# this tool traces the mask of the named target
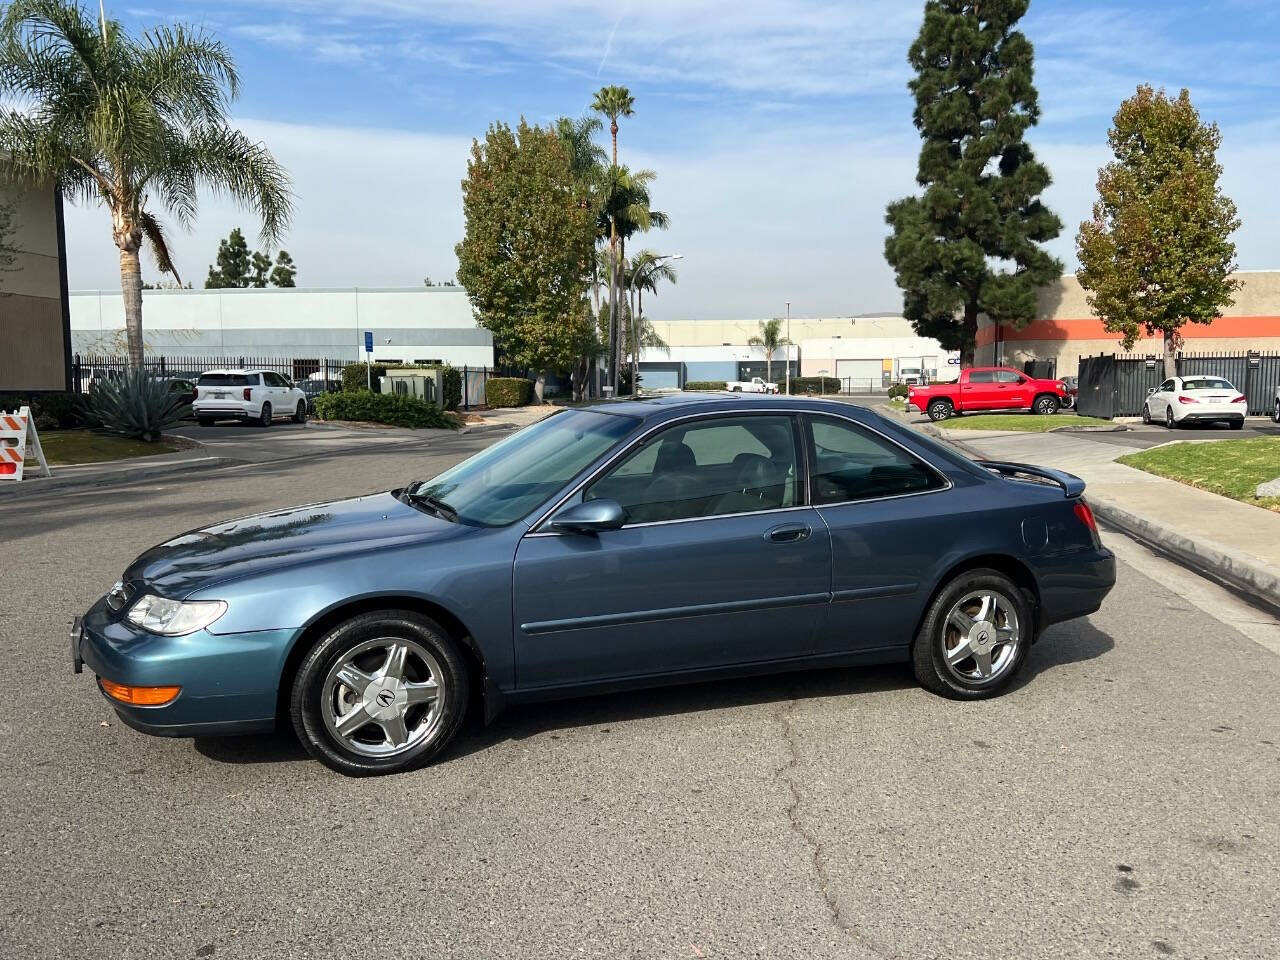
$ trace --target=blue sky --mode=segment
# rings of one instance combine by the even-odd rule
[[[622,161],[658,171],[655,204],[672,215],[672,229],[643,238],[642,244],[682,255],[680,283],[645,305],[659,318],[768,316],[790,298],[797,316],[897,310],[900,298],[881,256],[884,204],[912,190],[918,140],[910,121],[906,50],[918,29],[923,3],[916,0],[706,0],[651,0],[647,3],[526,0],[258,0],[252,3],[169,0],[153,7],[107,4],[109,14],[138,29],[168,18],[205,25],[232,46],[245,87],[235,121],[267,142],[293,173],[299,210],[288,243],[305,285],[410,285],[454,273],[453,247],[462,232],[459,192],[469,141],[495,119],[545,121],[582,112],[601,83],[626,83],[636,96],[637,115],[622,124]],[[1268,0],[1219,0],[1215,3],[1034,0],[1023,27],[1035,45],[1043,119],[1031,138],[1056,179],[1047,197],[1068,227],[1052,248],[1071,268],[1075,227],[1088,215],[1097,168],[1106,161],[1105,133],[1114,108],[1140,81],[1190,90],[1203,115],[1223,126],[1224,183],[1245,219],[1237,240],[1243,268],[1280,267],[1280,202],[1272,183],[1280,137],[1280,6]],[[98,211],[69,214],[69,257],[72,288],[119,286],[107,219]],[[180,269],[200,286],[218,238],[251,218],[212,200],[192,233],[175,239]]]

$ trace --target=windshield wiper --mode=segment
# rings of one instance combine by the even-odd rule
[[[418,492],[416,487],[405,487],[403,494],[405,499],[422,505],[442,518],[455,523],[460,522],[459,513],[446,502],[428,494]]]

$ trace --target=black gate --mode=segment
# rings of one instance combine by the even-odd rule
[[[1113,354],[1081,358],[1079,365],[1079,391],[1076,410],[1082,415],[1107,419],[1140,416],[1147,394],[1164,380],[1162,357],[1118,356]],[[1280,384],[1280,354],[1267,354],[1251,351],[1246,353],[1179,354],[1176,360],[1178,376],[1212,375],[1225,378],[1247,398],[1247,412],[1251,415],[1265,415],[1273,410],[1276,389]]]

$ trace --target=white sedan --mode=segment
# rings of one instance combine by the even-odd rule
[[[1190,422],[1226,422],[1234,429],[1244,428],[1247,400],[1226,378],[1203,376],[1171,377],[1149,392],[1142,410],[1143,423],[1162,421],[1169,429]]]

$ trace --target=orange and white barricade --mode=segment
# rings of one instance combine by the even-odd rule
[[[21,481],[29,447],[46,475],[51,477],[51,472],[46,462],[29,408],[24,406],[16,413],[0,412],[0,481],[10,480]]]

